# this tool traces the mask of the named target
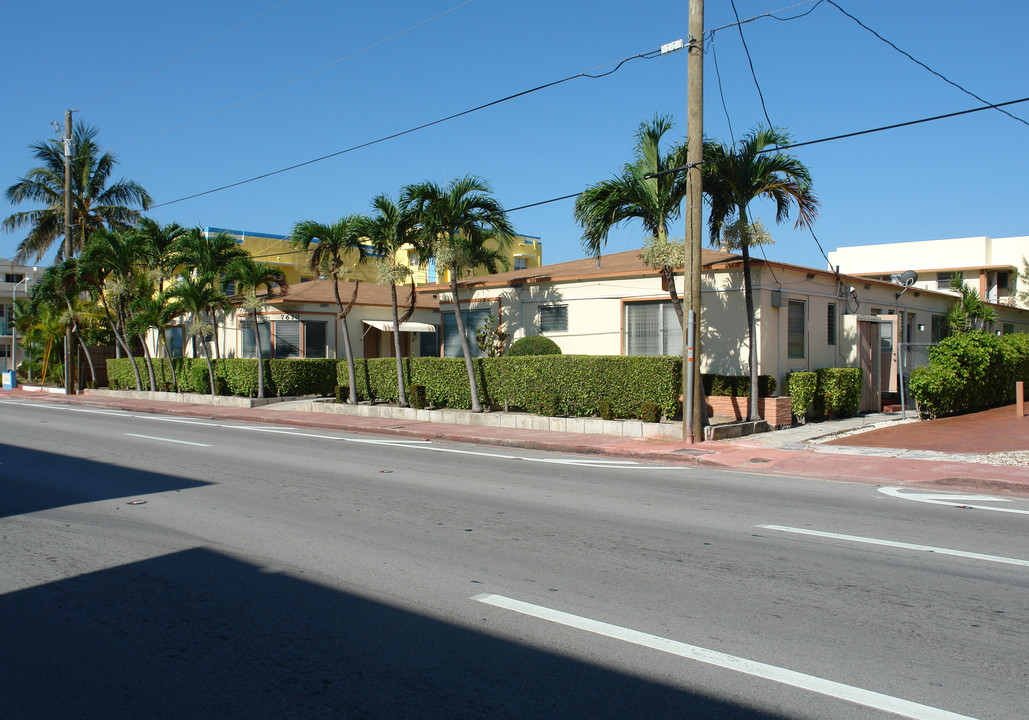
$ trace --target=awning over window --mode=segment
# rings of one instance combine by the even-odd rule
[[[400,332],[436,332],[436,327],[430,324],[409,321],[400,323]],[[392,332],[394,328],[393,321],[367,320],[363,320],[364,324],[382,331]]]

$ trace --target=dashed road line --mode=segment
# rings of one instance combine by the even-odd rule
[[[1006,557],[910,543],[842,534],[801,528],[773,525],[756,525],[755,527],[769,530],[858,543],[869,544],[931,553],[985,561],[1029,567],[1029,560]]]
[[[470,599],[539,619],[649,648],[673,655],[843,700],[915,720],[975,720],[967,716],[783,668],[719,652],[619,626],[493,594],[480,594]]]

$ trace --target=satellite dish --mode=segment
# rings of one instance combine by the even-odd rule
[[[900,279],[901,284],[904,285],[905,288],[910,287],[918,280],[918,274],[913,270],[908,270],[901,274]]]

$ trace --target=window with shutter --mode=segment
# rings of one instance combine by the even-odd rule
[[[788,304],[788,359],[803,359],[805,355],[805,302],[790,300]]]

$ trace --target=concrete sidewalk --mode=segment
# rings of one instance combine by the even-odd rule
[[[606,456],[650,462],[833,480],[1029,496],[1029,418],[1016,419],[1013,407],[942,420],[900,423],[900,413],[864,416],[835,422],[814,423],[740,439],[689,445],[677,440],[480,426],[395,418],[361,417],[298,409],[311,407],[309,400],[265,404],[259,407],[235,407],[197,402],[162,402],[113,396],[44,394],[20,389],[0,392],[0,400],[57,402],[237,422],[270,424],[392,436],[401,439],[433,440]],[[964,452],[969,446],[978,450],[974,453]]]

